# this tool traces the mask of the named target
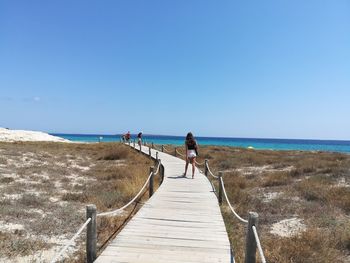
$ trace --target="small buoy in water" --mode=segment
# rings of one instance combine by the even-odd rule
[[[254,149],[254,147],[250,146],[248,146],[247,149]]]

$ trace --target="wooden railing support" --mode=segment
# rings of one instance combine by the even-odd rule
[[[158,156],[158,151],[156,151],[156,161],[159,161]]]
[[[161,145],[161,151],[164,152],[164,145]]]
[[[151,159],[151,147],[149,147],[149,156]]]
[[[154,191],[154,166],[151,166],[150,169],[150,173],[152,173],[150,178],[149,185],[149,198],[153,195]]]
[[[257,227],[258,223],[258,214],[254,212],[249,212],[248,219],[248,223],[246,241],[245,259],[245,263],[256,263],[256,250],[257,246],[254,234],[252,227],[253,226]]]
[[[159,172],[160,176],[160,180],[159,185],[161,185],[164,179],[164,173],[165,175],[164,167],[161,163],[161,159],[159,159],[160,165],[160,171]]]
[[[223,172],[219,172],[218,175],[219,190],[218,195],[218,199],[219,205],[222,205],[222,196],[223,192],[222,185],[222,180]]]
[[[174,149],[174,155],[176,158],[177,154],[177,150],[176,152],[177,148],[176,146]]]
[[[86,219],[91,218],[91,220],[88,224],[87,226],[86,239],[86,255],[87,263],[93,263],[95,260],[97,255],[96,244],[97,240],[96,221],[96,206],[91,204],[86,206]]]
[[[153,149],[154,147],[154,143],[152,141],[151,146]]]
[[[208,177],[208,161],[209,160],[205,159],[205,176]]]

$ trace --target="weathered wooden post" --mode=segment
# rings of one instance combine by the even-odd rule
[[[154,166],[151,166],[150,168],[151,178],[150,176],[149,187],[149,198],[153,195],[154,191]]]
[[[93,263],[95,260],[97,255],[96,250],[97,235],[96,228],[96,206],[92,204],[86,206],[86,219],[91,218],[91,220],[88,224],[87,226],[86,239],[86,253],[87,263]]]
[[[154,143],[152,141],[151,146],[153,149],[154,147]]]
[[[161,179],[159,183],[160,186],[164,180],[164,177],[165,173],[164,166],[161,164],[160,167],[160,179]],[[159,161],[161,163],[161,160],[160,158]]]
[[[248,223],[246,241],[245,261],[245,263],[255,263],[256,261],[256,250],[257,246],[254,234],[252,227],[253,226],[257,227],[258,223],[258,214],[254,212],[249,212],[248,219]]]
[[[219,172],[218,177],[219,188],[218,199],[219,205],[223,204],[222,203],[222,193],[223,195],[222,180],[223,172]]]
[[[159,170],[160,168],[159,173],[159,187],[162,183],[164,178],[164,168],[161,162],[161,159],[158,159],[159,165],[160,165]]]
[[[149,147],[149,156],[151,159],[151,147]]]
[[[164,152],[164,145],[161,146],[161,151]]]
[[[208,161],[209,160],[205,159],[205,176],[208,177]]]
[[[158,158],[158,151],[156,151],[156,161],[160,160]]]
[[[176,158],[177,154],[177,147],[174,147],[174,155]]]

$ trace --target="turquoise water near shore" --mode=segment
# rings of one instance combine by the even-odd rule
[[[314,151],[326,151],[350,153],[350,141],[330,140],[311,140],[289,139],[270,139],[248,138],[235,138],[213,137],[196,137],[199,145],[229,146],[246,148],[251,146],[255,149],[282,150],[291,150]],[[103,142],[111,142],[120,141],[121,136],[120,134],[114,135],[86,134],[62,134],[52,133],[52,135],[58,136],[72,141],[81,142],[97,142],[100,140]],[[157,144],[183,145],[184,141],[184,136],[147,135],[144,135],[144,140],[148,142],[153,142]],[[132,135],[133,140],[137,135]]]

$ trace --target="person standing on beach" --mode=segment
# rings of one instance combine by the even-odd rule
[[[131,138],[131,135],[129,130],[125,135],[125,138],[128,143]]]
[[[137,136],[138,140],[138,145],[141,146],[142,144],[142,132],[139,132]]]
[[[192,165],[192,180],[194,177],[195,171],[195,167],[196,157],[198,154],[198,146],[196,141],[194,138],[193,134],[190,132],[189,132],[186,137],[185,144],[186,156],[186,160],[185,171],[183,175],[185,178],[186,176],[187,171],[188,167],[188,164],[191,163]]]

